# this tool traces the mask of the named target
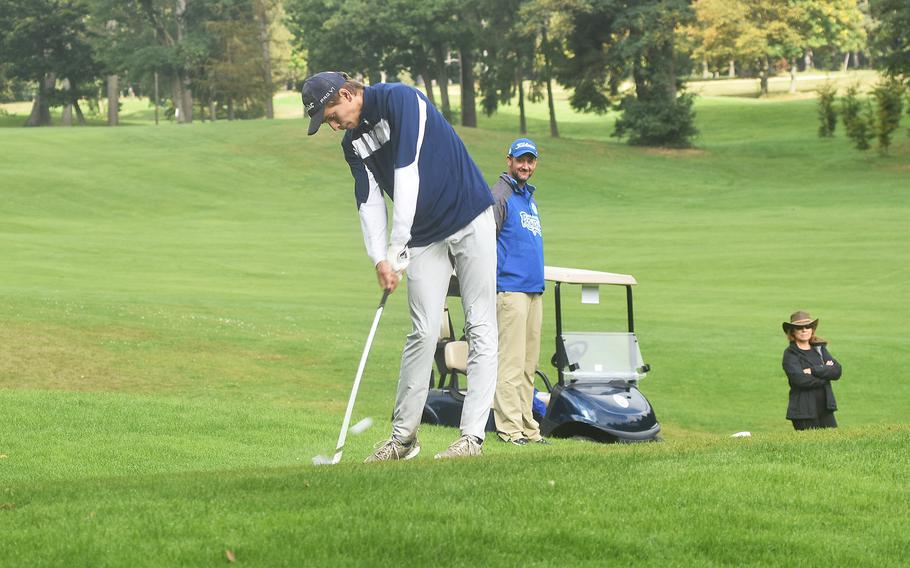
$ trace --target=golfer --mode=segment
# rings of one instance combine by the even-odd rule
[[[528,182],[537,167],[538,153],[536,143],[526,138],[519,138],[511,144],[506,159],[507,169],[492,188],[497,236],[497,315],[499,332],[498,378],[493,407],[497,434],[501,440],[522,446],[531,443],[548,443],[541,435],[538,423],[533,419],[534,379],[539,358],[542,316],[542,294],[544,290],[544,262],[541,224],[534,196],[535,187]]]
[[[461,437],[435,458],[480,455],[496,382],[497,356],[495,226],[490,189],[455,131],[420,91],[400,83],[365,86],[340,72],[321,72],[306,79],[301,90],[305,110],[310,119],[308,134],[313,135],[324,122],[334,130],[345,130],[341,145],[354,179],[354,191],[367,253],[373,262],[380,287],[394,292],[402,272],[406,270],[408,299],[412,325],[403,350],[390,439],[379,444],[367,462],[415,458],[420,449],[417,432],[428,393],[430,375],[450,276],[454,268],[459,278],[469,351],[467,368],[468,386],[460,423]],[[384,197],[393,201],[390,237]]]
[[[836,428],[837,424],[834,413],[837,409],[831,382],[840,378],[842,373],[841,365],[827,352],[827,342],[815,335],[819,320],[804,311],[797,311],[790,315],[790,320],[782,324],[790,343],[783,355],[782,365],[790,384],[789,401],[786,418],[792,421],[794,429],[799,430],[822,428]]]

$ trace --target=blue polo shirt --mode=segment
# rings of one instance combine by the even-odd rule
[[[492,189],[494,200],[494,215],[497,226],[497,292],[543,293],[545,285],[542,229],[537,206],[533,196],[535,187],[527,183],[523,188],[508,174],[503,173]]]

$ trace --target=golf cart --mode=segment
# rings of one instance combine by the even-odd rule
[[[634,332],[631,286],[636,284],[634,277],[628,275],[546,266],[544,278],[555,283],[556,351],[551,360],[558,373],[558,382],[554,386],[542,371],[537,370],[537,375],[547,392],[534,398],[548,400],[545,410],[535,403],[534,415],[545,437],[574,438],[600,442],[633,442],[655,440],[660,430],[660,426],[648,401],[637,388],[638,381],[644,378],[650,367],[643,363]],[[422,419],[423,423],[455,427],[459,426],[465,391],[458,378],[465,375],[468,346],[463,337],[457,338],[447,306],[444,311],[435,357],[436,370],[430,374],[430,388]],[[628,332],[573,332],[563,331],[562,284],[582,285],[582,303],[599,303],[599,285],[625,286],[626,290]],[[453,275],[447,297],[460,297],[457,280]],[[496,431],[491,411],[486,427],[486,431]]]
[[[633,276],[586,270],[546,266],[545,279],[554,282],[554,298],[556,322],[555,352],[550,362],[557,368],[558,382],[551,391],[546,413],[540,422],[543,436],[586,439],[601,442],[634,442],[655,440],[661,429],[650,404],[638,389],[638,383],[651,368],[643,362],[634,330],[632,288],[637,282]],[[582,304],[598,304],[601,285],[623,286],[626,290],[628,332],[586,332],[566,331],[563,324],[562,287],[567,284],[580,285]]]

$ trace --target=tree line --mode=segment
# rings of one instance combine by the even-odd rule
[[[518,101],[518,131],[526,132],[525,103],[547,100],[551,135],[560,133],[552,97],[556,84],[567,90],[573,109],[597,113],[619,110],[614,134],[636,144],[688,145],[695,132],[692,96],[685,91],[685,79],[693,75],[759,77],[761,93],[767,93],[769,76],[788,69],[795,90],[797,70],[876,66],[897,77],[907,77],[909,2],[897,0],[461,0],[0,0],[0,97],[27,84],[34,93],[29,125],[49,124],[49,108],[62,105],[65,117],[80,114],[79,100],[107,100],[109,123],[116,124],[117,97],[124,85],[162,102],[167,113],[180,122],[209,118],[273,117],[272,96],[282,84],[292,84],[307,73],[329,69],[346,71],[370,82],[408,78],[418,83],[448,119],[468,127],[477,126],[477,110],[492,115],[500,105]],[[449,102],[449,85],[460,88],[460,108]]]
[[[273,116],[272,98],[278,87],[276,62],[290,57],[288,43],[275,40],[282,17],[280,0],[0,0],[0,91],[22,90],[22,82],[32,87],[34,104],[26,125],[39,126],[50,124],[50,107],[63,107],[64,124],[75,118],[84,121],[79,101],[107,100],[108,124],[118,124],[119,96],[124,87],[164,103],[167,114],[180,122],[192,122],[195,116],[237,118]]]

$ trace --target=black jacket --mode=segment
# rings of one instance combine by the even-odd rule
[[[825,343],[813,344],[810,350],[803,350],[797,347],[795,342],[791,342],[788,348],[784,351],[782,365],[790,384],[789,401],[786,418],[790,420],[799,419],[816,419],[822,411],[836,411],[837,407],[830,381],[840,379],[842,371],[841,365],[828,353]],[[811,368],[811,375],[803,372],[807,368]],[[826,361],[832,361],[834,365],[826,365]]]

